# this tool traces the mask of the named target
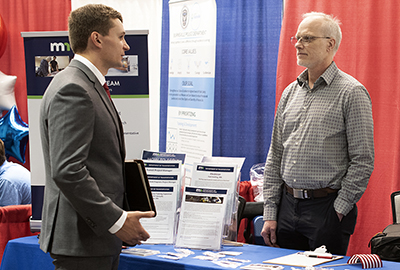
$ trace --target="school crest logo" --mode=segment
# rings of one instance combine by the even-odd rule
[[[187,6],[185,6],[182,8],[181,15],[181,27],[184,29],[186,29],[189,23],[189,10]]]

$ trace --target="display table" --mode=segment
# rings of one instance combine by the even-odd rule
[[[39,248],[38,240],[36,236],[30,236],[9,241],[5,250],[0,270],[21,270],[25,269],[33,270],[37,269],[39,270],[54,269],[51,257],[47,254],[43,253]],[[209,261],[205,261],[193,258],[196,256],[202,255],[204,251],[200,250],[192,250],[195,254],[188,257],[177,260],[164,259],[154,255],[144,257],[133,255],[121,254],[119,270],[137,269],[144,270],[148,269],[153,270],[161,269],[176,270],[190,269],[191,270],[218,269],[230,269],[219,266]],[[252,263],[262,263],[262,261],[271,259],[295,253],[296,251],[292,250],[245,244],[243,247],[223,246],[222,251],[235,251],[244,253],[234,258],[251,260],[252,261],[244,264],[245,265]],[[140,248],[159,250],[163,255],[167,252],[176,252],[173,246],[169,245],[141,245]],[[400,269],[400,263],[384,261],[382,269]],[[334,266],[334,270],[355,269],[362,269],[361,265]],[[343,259],[327,263],[322,265],[346,263],[349,257]],[[290,270],[292,266],[285,266],[284,269]]]

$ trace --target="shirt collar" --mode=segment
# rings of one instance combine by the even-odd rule
[[[317,80],[315,84],[320,84],[322,80],[324,80],[328,86],[331,82],[332,82],[338,71],[338,68],[334,61],[331,64],[325,71]],[[300,86],[303,87],[306,83],[308,80],[308,69],[307,69],[301,73],[298,77],[297,80]]]
[[[2,169],[6,167],[7,167],[9,162],[8,162],[6,159],[2,165],[0,165],[0,171],[4,170]]]
[[[74,59],[79,61],[90,69],[94,74],[99,81],[101,85],[105,85],[103,84],[106,82],[105,78],[102,74],[92,62],[86,58],[81,55],[77,54],[75,54]]]

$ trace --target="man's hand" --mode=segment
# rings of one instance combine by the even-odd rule
[[[344,216],[343,214],[336,212],[337,215],[340,222],[341,222]]]
[[[154,217],[155,213],[152,211],[143,212],[135,211],[127,212],[127,217],[123,226],[119,231],[114,234],[123,241],[132,246],[139,245],[144,241],[146,241],[150,236],[146,230],[142,226],[139,220],[142,218],[149,218]]]
[[[264,223],[263,228],[261,232],[261,236],[262,236],[266,245],[274,247],[280,247],[276,244],[277,240],[276,237],[277,221],[271,220],[265,220]]]

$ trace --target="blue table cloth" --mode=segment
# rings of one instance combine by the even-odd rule
[[[33,270],[39,270],[54,269],[50,255],[40,251],[37,236],[30,236],[9,241],[5,250],[0,270],[22,270],[26,269]],[[180,270],[230,269],[215,264],[210,261],[205,261],[193,258],[203,254],[204,250],[192,250],[194,254],[176,261],[159,257],[157,255],[145,256],[146,257],[121,253],[119,270],[137,269],[144,270],[155,270],[159,269]],[[293,250],[269,247],[265,246],[245,244],[241,247],[227,246],[223,246],[221,251],[230,251],[243,252],[234,258],[250,260],[251,261],[243,264],[246,265],[253,263],[261,263],[264,261],[298,252]],[[176,253],[174,245],[149,245],[145,244],[137,247],[141,248],[157,250],[162,254],[169,252]],[[400,263],[384,261],[382,269],[400,269]],[[335,270],[354,269],[362,269],[361,265],[347,265],[334,267]],[[349,257],[345,257],[341,259],[321,265],[319,266],[326,266],[333,264],[346,263]],[[290,270],[292,266],[284,266],[284,270]]]

